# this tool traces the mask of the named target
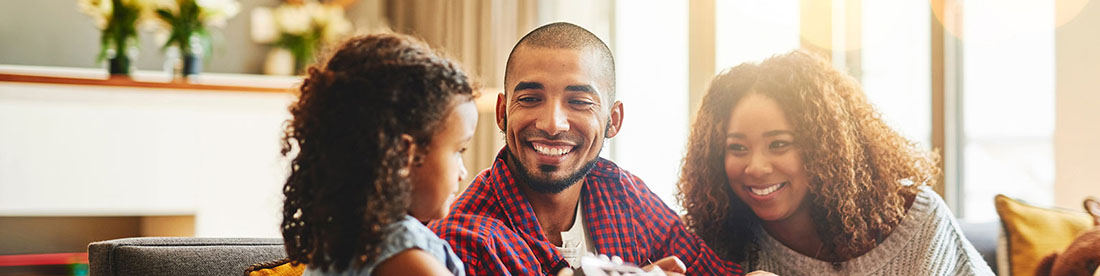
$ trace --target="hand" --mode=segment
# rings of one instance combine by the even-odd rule
[[[755,271],[754,271],[747,274],[744,276],[778,276],[775,274],[770,272],[759,270]]]
[[[572,268],[567,267],[562,269],[557,273],[557,276],[573,276],[574,274],[574,272]]]
[[[643,267],[643,270],[650,271],[658,268],[665,272],[667,275],[671,276],[682,275],[686,273],[686,266],[678,257],[674,256],[668,256]]]

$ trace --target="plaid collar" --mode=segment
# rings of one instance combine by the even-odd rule
[[[642,256],[648,255],[645,248],[638,247],[635,237],[629,237],[623,234],[636,233],[636,226],[633,222],[635,217],[634,211],[626,205],[628,196],[623,189],[622,177],[623,171],[614,163],[599,156],[595,165],[582,182],[581,199],[585,211],[584,216],[587,233],[592,239],[597,252],[601,254],[619,256],[629,263],[646,264],[652,261]],[[509,153],[506,146],[498,154],[487,175],[489,190],[494,191],[495,200],[507,218],[507,222],[514,231],[520,234],[541,260],[553,260],[551,268],[556,267],[561,263],[566,263],[557,248],[546,237],[529,202],[520,191],[517,183],[505,161]]]

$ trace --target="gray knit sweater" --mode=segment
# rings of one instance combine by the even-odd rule
[[[928,187],[923,187],[899,226],[880,244],[865,254],[840,264],[840,269],[835,271],[833,263],[818,260],[801,254],[787,247],[767,234],[763,229],[758,227],[757,234],[760,239],[760,249],[757,261],[748,263],[749,271],[763,270],[782,275],[992,275],[992,271],[970,243],[966,239],[942,199]]]

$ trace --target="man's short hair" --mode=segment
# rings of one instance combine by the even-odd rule
[[[510,52],[506,65],[505,80],[506,86],[509,76],[508,72],[512,69],[513,58],[519,48],[524,47],[584,50],[593,51],[599,57],[603,75],[600,79],[605,84],[610,102],[614,102],[615,96],[615,67],[612,53],[608,46],[598,37],[589,31],[575,24],[563,22],[556,22],[541,26],[530,32],[520,39]],[[509,88],[504,88],[506,95]]]

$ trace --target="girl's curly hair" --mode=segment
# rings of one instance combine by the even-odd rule
[[[916,196],[920,185],[930,185],[939,180],[938,156],[922,149],[887,126],[866,98],[856,80],[833,68],[823,60],[803,51],[795,51],[772,57],[759,64],[745,63],[727,70],[714,78],[705,97],[691,132],[679,182],[678,199],[686,209],[685,223],[722,257],[735,262],[754,261],[758,247],[753,229],[760,223],[756,215],[731,189],[725,170],[726,134],[732,109],[745,95],[756,93],[777,101],[795,129],[795,145],[800,149],[805,170],[810,180],[810,195],[806,202],[826,251],[838,259],[847,260],[874,247],[899,224],[906,212],[906,201]]]
[[[475,99],[474,90],[467,76],[459,67],[415,38],[397,34],[375,34],[352,38],[342,44],[321,68],[311,67],[301,87],[298,101],[289,107],[293,118],[287,122],[282,150],[284,156],[293,158],[283,191],[285,198],[281,228],[289,260],[321,269],[343,271],[353,265],[359,269],[379,254],[383,227],[404,217],[408,209],[411,189],[407,171],[417,161],[410,161],[410,144],[402,140],[401,134],[411,135],[418,149],[426,149],[434,131],[456,104]],[[423,155],[424,150],[417,150],[415,160]]]

